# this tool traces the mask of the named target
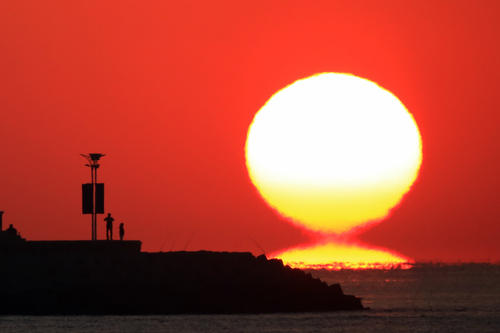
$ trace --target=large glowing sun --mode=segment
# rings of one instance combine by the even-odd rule
[[[416,179],[422,157],[421,139],[415,120],[399,99],[390,92],[373,82],[350,74],[322,73],[295,82],[275,93],[256,114],[248,132],[245,150],[247,167],[251,180],[267,203],[282,215],[301,225],[313,230],[341,233],[358,226],[384,218],[401,199]]]

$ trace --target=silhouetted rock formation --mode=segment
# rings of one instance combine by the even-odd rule
[[[311,311],[356,310],[363,309],[360,299],[353,296],[344,295],[339,284],[330,286],[298,269],[292,269],[276,259],[267,260],[264,256],[255,257],[249,253],[210,252],[205,251],[193,252],[140,253],[140,242],[101,241],[59,242],[35,242],[15,241],[9,245],[0,241],[0,314],[159,314],[182,313],[253,313]]]

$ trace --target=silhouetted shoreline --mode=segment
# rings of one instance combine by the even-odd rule
[[[211,314],[333,311],[338,310],[364,310],[360,298],[344,294],[339,284],[328,285],[301,270],[284,266],[281,260],[268,259],[264,256],[255,257],[251,253],[239,252],[212,252],[208,251],[188,252],[166,252],[154,253],[140,252],[141,243],[136,241],[27,241],[20,239],[13,242],[0,241],[0,257],[3,272],[0,277],[0,314],[30,314],[41,315],[74,314]]]

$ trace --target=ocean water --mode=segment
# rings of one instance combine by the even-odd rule
[[[347,332],[351,333],[362,332],[500,332],[500,265],[465,264],[461,265],[435,265],[428,264],[417,266],[410,270],[324,271],[315,271],[311,273],[329,283],[340,282],[345,293],[362,297],[364,305],[372,309],[365,311],[345,312],[244,315],[173,315],[151,316],[0,316],[0,332],[174,332]]]

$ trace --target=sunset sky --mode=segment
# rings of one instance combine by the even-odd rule
[[[106,210],[125,223],[126,239],[142,239],[145,251],[210,250],[273,252],[316,240],[320,236],[288,222],[267,206],[251,182],[245,164],[245,141],[254,115],[274,93],[294,81],[321,72],[351,73],[376,82],[396,95],[412,113],[422,136],[423,162],[413,188],[385,221],[363,231],[359,240],[422,261],[500,261],[500,176],[500,140],[497,133],[500,120],[499,84],[500,80],[499,1],[50,1],[13,1],[0,3],[0,143],[1,147],[0,210],[5,210],[4,226],[12,223],[27,239],[90,239],[91,231],[90,215],[81,215],[81,183],[90,181],[90,173],[80,153],[105,153],[98,176],[106,185]],[[98,216],[99,238],[104,238],[103,215]]]

